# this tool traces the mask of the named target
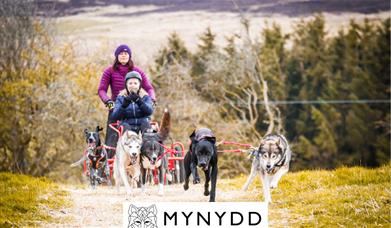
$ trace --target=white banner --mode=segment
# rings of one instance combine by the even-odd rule
[[[200,228],[233,227],[237,228],[252,227],[268,227],[268,208],[266,203],[262,202],[216,202],[212,203],[204,202],[144,202],[127,202],[123,204],[123,227],[140,228],[164,228],[168,227],[172,228],[181,227]]]

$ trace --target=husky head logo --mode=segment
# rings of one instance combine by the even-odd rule
[[[129,219],[128,217],[129,223],[128,228],[157,228],[157,210],[155,205],[152,205],[148,207],[137,207],[131,204],[129,208]]]

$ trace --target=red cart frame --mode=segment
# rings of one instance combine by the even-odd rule
[[[168,159],[168,171],[172,174],[176,174],[176,178],[177,182],[182,182],[180,176],[180,170],[179,162],[183,160],[185,156],[186,152],[184,146],[181,142],[175,142],[168,146],[160,144],[164,149],[164,154],[157,159],[161,159],[165,155],[169,155],[167,159]],[[122,135],[124,130],[119,121],[109,124],[109,127],[115,131],[118,135],[119,139]],[[110,179],[112,179],[114,162],[115,158],[115,153],[113,157],[108,159],[108,164],[110,171]],[[153,175],[154,183],[157,184],[158,182],[158,169],[153,170]],[[85,175],[89,176],[89,171],[87,167],[86,161],[84,161],[83,166],[83,171]],[[160,129],[157,122],[150,122],[151,125],[158,133]],[[113,150],[115,152],[116,148],[104,145],[97,148],[99,149],[103,148],[107,150]],[[166,175],[164,175],[164,183],[167,183]],[[87,156],[87,149],[82,153]],[[182,156],[178,156],[179,153]]]

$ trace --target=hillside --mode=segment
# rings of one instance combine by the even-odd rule
[[[236,12],[238,8],[232,3],[235,2],[241,11],[249,13],[260,14],[281,14],[291,16],[299,16],[311,14],[318,12],[325,12],[336,13],[351,12],[368,14],[372,13],[376,13],[389,10],[390,6],[390,2],[385,0],[309,0],[305,1],[299,0],[281,0],[277,1],[273,0],[238,0],[234,1],[220,0],[191,0],[187,1],[183,0],[167,0],[163,1],[159,0],[104,0],[106,1],[88,0],[74,1],[70,0],[66,1],[52,0],[36,0],[37,3],[42,13],[48,12],[47,9],[51,9],[54,16],[60,16],[76,14],[92,10],[87,7],[98,7],[114,5],[120,5],[125,7],[134,6],[150,5],[157,6],[159,9],[150,10],[129,14],[127,16],[139,15],[153,13],[161,13],[183,11],[200,11],[198,10],[213,12]],[[117,14],[106,14],[108,16]]]
[[[262,29],[273,23],[279,24],[285,34],[292,32],[296,23],[301,19],[308,20],[316,13],[324,13],[326,21],[326,29],[330,35],[334,35],[342,28],[346,27],[352,18],[360,23],[366,18],[373,20],[389,18],[389,1],[353,1],[349,0],[337,1],[268,1],[237,1],[240,10],[236,9],[231,1],[185,1],[175,1],[130,1],[127,5],[124,0],[121,5],[115,4],[90,4],[87,8],[80,5],[70,5],[64,6],[63,13],[53,18],[56,24],[53,30],[59,42],[71,42],[80,55],[92,55],[91,50],[99,50],[106,55],[101,57],[107,60],[107,64],[111,63],[112,50],[120,43],[128,43],[133,50],[136,62],[142,66],[149,66],[151,60],[166,42],[170,33],[175,32],[180,36],[191,50],[196,50],[198,43],[198,38],[209,26],[216,35],[216,43],[223,46],[227,43],[226,38],[233,35],[242,36],[243,28],[240,22],[240,12],[250,20],[250,31],[254,40],[260,36]]]

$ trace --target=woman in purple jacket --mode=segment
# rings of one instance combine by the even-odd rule
[[[109,111],[106,132],[105,144],[109,146],[115,147],[118,140],[117,133],[111,129],[108,125],[116,121],[111,117],[111,115],[115,105],[114,101],[115,101],[118,95],[121,90],[125,89],[125,77],[128,72],[132,71],[136,71],[141,75],[142,79],[141,87],[146,91],[154,103],[156,100],[154,89],[150,82],[148,78],[142,70],[135,66],[131,58],[131,49],[127,45],[123,44],[118,46],[114,53],[115,57],[114,64],[105,69],[101,78],[98,90],[98,94],[103,103],[108,107]],[[109,85],[111,90],[111,98],[107,94]],[[109,157],[112,157],[113,153],[109,153]]]

